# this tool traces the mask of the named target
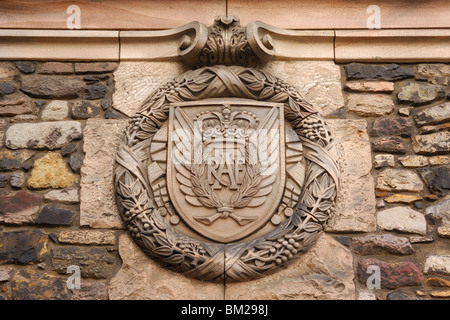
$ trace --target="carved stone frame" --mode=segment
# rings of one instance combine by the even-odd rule
[[[140,110],[131,120],[116,156],[115,179],[116,197],[120,213],[130,235],[146,254],[161,261],[166,267],[189,276],[208,281],[222,281],[223,277],[228,281],[244,281],[258,278],[295,259],[314,244],[335,206],[338,183],[338,170],[337,165],[330,152],[334,145],[333,137],[323,119],[303,97],[287,83],[261,70],[237,66],[225,66],[219,65],[188,71],[155,91],[143,104]],[[303,145],[306,162],[306,174],[301,196],[286,221],[270,233],[249,242],[230,244],[220,244],[203,242],[182,234],[171,226],[162,216],[166,213],[157,209],[154,202],[147,171],[148,151],[152,138],[168,117],[170,103],[222,97],[241,98],[263,101],[283,103],[285,118],[298,135]]]

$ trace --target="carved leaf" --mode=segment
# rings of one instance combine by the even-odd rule
[[[268,99],[270,97],[274,94],[274,90],[273,87],[265,87],[261,92],[259,96],[259,99],[264,100]]]
[[[154,249],[153,248],[153,253],[157,254],[158,255],[166,257],[167,256],[171,255],[173,252],[173,251],[170,247],[166,246],[160,246],[162,247],[158,247]]]

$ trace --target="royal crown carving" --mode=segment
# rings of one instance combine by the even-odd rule
[[[339,178],[337,165],[331,154],[334,147],[334,140],[325,122],[312,106],[290,85],[266,72],[248,66],[268,59],[255,51],[256,42],[251,27],[242,28],[237,17],[217,17],[214,25],[202,33],[194,36],[184,35],[180,42],[180,54],[184,60],[190,57],[189,64],[194,67],[152,93],[131,120],[116,156],[115,184],[118,207],[129,234],[145,252],[173,270],[204,280],[213,281],[244,281],[260,277],[295,259],[313,245],[334,209]],[[272,49],[275,45],[266,38]]]

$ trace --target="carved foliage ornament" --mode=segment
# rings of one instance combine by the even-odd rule
[[[334,141],[324,121],[311,106],[287,83],[261,70],[239,66],[216,65],[186,72],[157,90],[143,104],[140,110],[131,120],[116,156],[115,185],[119,210],[131,237],[147,254],[163,262],[168,268],[202,280],[219,281],[225,276],[228,281],[243,281],[257,278],[296,258],[314,244],[325,223],[334,209],[338,182],[337,165],[330,154]],[[212,43],[202,52],[208,61],[224,61],[211,57]]]

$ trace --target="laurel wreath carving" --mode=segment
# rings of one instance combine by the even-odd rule
[[[311,247],[320,235],[324,225],[334,210],[338,184],[338,167],[331,154],[334,145],[334,141],[326,124],[309,103],[305,101],[297,91],[285,82],[263,71],[239,66],[214,66],[188,71],[163,86],[152,94],[143,104],[140,110],[131,120],[116,156],[115,179],[116,196],[119,210],[129,233],[145,253],[159,260],[171,269],[202,280],[217,281],[226,277],[227,281],[244,281],[258,278],[275,270],[279,266],[293,260]],[[307,171],[300,201],[292,207],[293,212],[285,222],[276,229],[266,235],[247,243],[221,244],[203,242],[182,234],[172,227],[163,217],[168,213],[165,208],[156,205],[147,173],[148,149],[152,138],[168,117],[170,102],[193,101],[214,97],[234,97],[283,103],[285,107],[285,119],[289,121],[303,143],[307,167]],[[257,167],[250,177],[248,185],[235,200],[235,205],[244,204],[247,198],[255,189]]]

